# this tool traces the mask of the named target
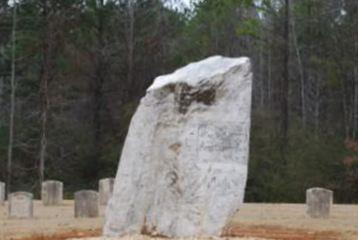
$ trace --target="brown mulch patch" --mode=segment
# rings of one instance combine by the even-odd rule
[[[237,237],[250,238],[248,237],[260,238],[276,240],[341,240],[342,236],[340,233],[332,231],[319,231],[299,229],[287,228],[277,226],[261,225],[249,225],[239,224],[241,225],[230,226],[226,228],[223,234],[223,237]],[[95,230],[75,230],[67,232],[52,234],[54,235],[35,235],[28,237],[17,239],[18,240],[65,240],[71,238],[76,238],[97,237],[101,235],[101,229],[97,229]]]
[[[74,230],[67,232],[62,232],[50,235],[42,235],[36,234],[29,237],[22,238],[18,238],[15,240],[65,240],[71,238],[77,238],[96,237],[101,236],[102,232],[102,230],[101,229],[97,229],[95,230]]]
[[[241,225],[230,226],[225,229],[223,236],[228,237],[233,237],[231,236],[240,237],[250,237],[265,238],[277,240],[339,240],[343,238],[340,233],[332,231],[322,231],[308,230],[288,228],[281,227],[277,226],[261,225],[247,225],[239,224]]]

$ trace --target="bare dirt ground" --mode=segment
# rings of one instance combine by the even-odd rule
[[[358,205],[333,205],[330,219],[311,219],[305,215],[305,206],[302,204],[251,204],[244,204],[242,208],[231,221],[224,234],[225,237],[244,237],[250,239],[255,239],[310,240],[358,240]],[[101,229],[104,220],[103,218],[104,208],[101,208],[101,217],[92,219],[74,219],[73,201],[67,200],[63,205],[54,207],[45,207],[37,200],[34,205],[34,219],[7,219],[7,206],[0,206],[0,240],[18,239],[25,240],[45,240],[49,239],[62,240],[69,238],[88,237],[95,237],[101,235]]]

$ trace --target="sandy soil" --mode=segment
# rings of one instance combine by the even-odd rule
[[[324,231],[343,231],[347,232],[352,231],[358,231],[358,205],[333,205],[331,212],[330,218],[326,219],[313,219],[305,215],[305,204],[244,204],[244,206],[232,221],[232,225],[243,223],[243,224],[258,225],[274,225],[289,228],[308,229]]]
[[[73,201],[66,200],[61,206],[44,207],[40,201],[34,201],[34,219],[7,219],[7,206],[0,206],[0,239],[20,238],[32,235],[49,235],[61,232],[69,232],[77,230],[97,230],[103,225],[103,217],[98,218],[92,218],[74,219],[74,206]],[[103,216],[104,209],[102,206],[100,210],[100,215]]]
[[[329,219],[311,219],[305,215],[305,208],[303,204],[244,204],[241,210],[232,220],[230,224],[225,231],[225,236],[240,237],[273,239],[294,240],[358,240],[358,205],[334,205]],[[65,201],[63,205],[54,207],[43,207],[40,201],[36,201],[34,207],[34,219],[7,219],[7,206],[0,206],[0,240],[5,240],[19,238],[26,240],[40,240],[51,239],[60,240],[68,238],[85,237],[92,237],[100,235],[103,222],[103,216],[104,208],[101,208],[101,217],[92,219],[75,219],[73,216],[73,201]]]

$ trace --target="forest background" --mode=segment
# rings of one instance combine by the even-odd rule
[[[0,180],[7,183],[8,191],[25,190],[39,194],[40,183],[47,178],[64,181],[66,197],[71,197],[73,192],[85,188],[97,188],[99,178],[114,176],[131,117],[147,88],[156,76],[168,73],[188,63],[213,55],[221,55],[233,57],[248,56],[252,59],[254,75],[250,162],[246,201],[265,202],[303,202],[306,188],[317,186],[334,190],[335,202],[358,203],[358,0],[201,0],[188,7],[180,1],[140,0],[18,0],[14,1],[0,0]]]

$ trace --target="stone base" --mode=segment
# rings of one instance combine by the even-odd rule
[[[113,237],[102,237],[82,238],[77,238],[67,239],[70,240],[163,240],[163,238],[161,237],[153,237],[142,235],[130,235],[132,236],[117,237],[119,238]],[[216,240],[262,240],[266,240],[262,238],[244,237],[246,238],[232,237],[214,237],[216,238],[210,237],[200,237],[196,238],[168,238],[167,240]]]

